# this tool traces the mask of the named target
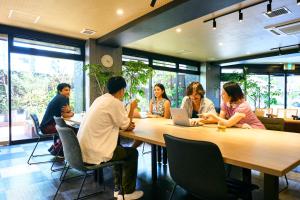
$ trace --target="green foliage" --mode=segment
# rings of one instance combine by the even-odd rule
[[[250,75],[246,72],[245,73],[245,74],[236,73],[228,74],[222,74],[221,79],[221,80],[226,81],[233,81],[239,83],[244,90],[246,96],[251,99],[254,103],[256,108],[258,102],[262,101],[260,100],[262,99],[267,107],[269,107],[272,105],[277,105],[277,100],[275,97],[279,96],[282,93],[279,91],[274,91],[271,85],[270,91],[270,93],[268,89],[268,85],[262,85],[258,82],[252,79]],[[262,107],[259,104],[258,107]],[[269,95],[270,97],[270,102],[269,99]]]
[[[89,70],[88,71],[89,76],[95,78],[96,81],[100,92],[100,95],[104,94],[106,90],[106,84],[109,78],[113,76],[113,72],[106,68],[100,64],[88,64],[83,66],[83,70],[85,71]]]
[[[138,94],[140,96],[145,96],[144,91],[142,87],[142,85],[146,84],[147,82],[154,73],[154,70],[146,64],[142,62],[138,61],[139,62],[132,61],[128,61],[130,62],[126,62],[124,66],[123,65],[122,75],[125,79],[130,89],[126,90],[125,97],[126,100],[130,100]]]

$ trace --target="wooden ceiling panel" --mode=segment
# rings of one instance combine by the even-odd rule
[[[150,0],[84,0],[86,1],[78,0],[62,0],[64,1],[56,0],[0,0],[0,23],[3,24],[36,30],[84,39],[93,38],[98,38],[135,19],[146,14],[170,2],[172,0],[158,0],[154,8],[150,6]],[[32,15],[40,16],[38,23],[24,22],[24,21],[8,17],[11,10],[13,10]],[[80,31],[85,28],[95,30],[96,34],[89,36],[81,34]],[[123,16],[118,16],[115,11],[120,8],[124,10]]]

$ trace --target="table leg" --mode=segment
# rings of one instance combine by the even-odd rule
[[[157,162],[161,163],[161,148],[162,150],[161,146],[157,146]]]
[[[246,184],[250,184],[252,183],[252,179],[251,170],[252,169],[242,168],[242,176],[243,182],[248,183]],[[250,200],[254,198],[252,198],[252,193],[249,193],[246,198]]]
[[[157,158],[156,145],[152,144],[151,145],[151,157],[152,161],[151,159],[152,163],[152,180],[153,182],[157,180]]]
[[[242,176],[243,182],[250,184],[252,183],[251,177],[252,179],[251,173],[251,169],[243,168],[242,169]]]
[[[279,177],[267,174],[264,174],[264,199],[269,200],[278,200],[279,198]]]
[[[167,162],[167,151],[166,147],[163,147],[163,164],[165,164],[166,166]]]

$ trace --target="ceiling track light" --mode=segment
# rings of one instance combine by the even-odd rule
[[[272,12],[272,0],[269,0],[269,3],[267,5],[267,14],[273,13]]]
[[[156,0],[151,0],[150,6],[153,7],[155,6],[156,2]]]
[[[213,19],[213,29],[216,29],[216,21],[217,20]]]
[[[239,10],[239,21],[242,22],[243,20],[243,14],[241,10]]]

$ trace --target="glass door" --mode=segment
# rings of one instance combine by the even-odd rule
[[[0,33],[0,146],[8,144],[9,138],[9,128],[8,119],[9,121],[8,112],[8,39],[7,35],[1,35]]]
[[[32,128],[32,121],[30,117],[31,112],[37,114],[40,123],[48,104],[56,94],[56,88],[58,84],[63,82],[71,84],[71,91],[70,104],[75,113],[80,113],[83,109],[83,73],[82,69],[83,63],[80,61],[31,55],[12,53],[11,56],[11,75],[12,89],[11,93],[12,101],[12,141],[35,138],[35,135]]]

